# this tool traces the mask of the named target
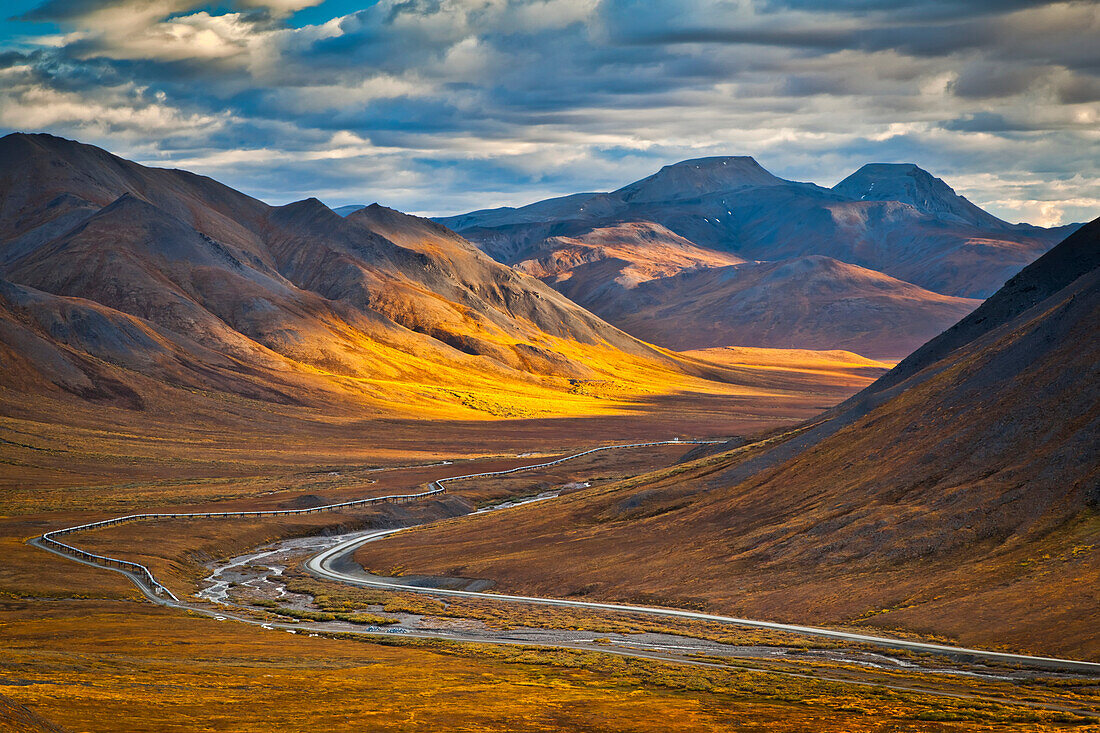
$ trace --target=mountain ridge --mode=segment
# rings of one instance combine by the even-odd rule
[[[143,167],[96,148],[50,136],[14,134],[0,140],[0,159],[13,163],[2,178],[4,247],[0,277],[58,296],[84,298],[151,323],[235,359],[256,360],[266,369],[316,368],[355,378],[377,373],[409,373],[415,360],[402,365],[390,358],[373,364],[360,349],[370,342],[396,356],[402,350],[464,370],[472,359],[488,360],[481,369],[508,382],[568,378],[601,379],[608,367],[586,366],[602,350],[678,371],[667,355],[603,323],[542,284],[497,263],[439,225],[424,221],[406,244],[435,237],[433,247],[417,249],[395,243],[364,224],[366,213],[344,219],[314,197],[276,208],[189,173]],[[561,357],[543,343],[548,337],[572,344],[591,353]]]
[[[946,183],[912,164],[868,164],[831,188],[777,178],[748,156],[695,159],[663,167],[659,172],[609,193],[578,194],[541,201],[524,207],[483,210],[437,220],[462,234],[500,262],[527,269],[582,304],[649,341],[676,349],[676,341],[662,339],[681,325],[698,330],[703,325],[681,309],[671,286],[668,299],[643,322],[616,321],[613,313],[627,313],[634,296],[630,289],[652,277],[637,278],[640,270],[672,278],[693,269],[727,265],[720,257],[754,261],[779,261],[819,255],[884,274],[932,294],[931,301],[913,304],[912,319],[919,319],[942,297],[976,300],[986,296],[1065,235],[1065,229],[1048,230],[1000,221],[956,194]],[[584,243],[598,232],[630,228],[660,227],[698,253],[691,262],[671,253],[663,263],[655,261],[652,247],[626,236],[619,242],[604,241],[602,258]],[[845,317],[853,335],[876,327],[884,343],[872,347],[876,355],[900,358],[950,322],[947,316],[933,321],[927,329],[902,342],[890,336],[891,324],[872,310]],[[743,329],[732,320],[726,329],[706,325],[711,341],[691,344],[693,348],[736,345]],[[792,346],[820,346],[826,333],[806,333],[807,340]],[[753,345],[779,346],[779,341]]]
[[[610,195],[620,197],[624,202],[637,203],[675,200],[681,198],[696,198],[703,195],[734,191],[744,188],[766,186],[779,186],[791,183],[775,176],[765,169],[751,156],[722,156],[687,160],[664,166],[655,174],[613,191]]]
[[[835,185],[831,189],[851,199],[881,201],[897,201],[908,204],[927,214],[938,215],[958,223],[997,230],[1013,228],[1011,224],[986,212],[955,192],[946,182],[911,163],[868,163]]]
[[[736,345],[765,348],[841,348],[873,358],[892,360],[908,352],[910,343],[926,340],[972,311],[980,301],[940,295],[875,271],[844,263],[820,254],[782,260],[702,268],[644,282],[616,301],[618,312],[582,300],[591,310],[656,343],[664,343],[677,350],[712,348],[712,343],[727,339]],[[858,327],[873,314],[875,327]],[[683,329],[682,323],[693,323],[693,329]],[[665,315],[674,307],[675,319]]]

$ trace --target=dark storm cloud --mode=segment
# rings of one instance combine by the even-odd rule
[[[963,67],[956,80],[950,85],[950,89],[956,96],[974,99],[993,99],[1007,97],[1024,93],[1044,77],[1044,71],[1040,69],[1007,67],[1001,64],[985,63],[977,63]]]
[[[662,46],[672,44],[724,44],[785,47],[826,52],[843,50],[876,51],[892,50],[919,56],[937,56],[989,46],[999,40],[997,30],[979,22],[967,21],[959,23],[928,25],[875,26],[855,28],[808,27],[804,28],[690,28],[663,30],[629,39],[622,39],[628,43]]]
[[[1059,103],[1075,105],[1100,102],[1100,78],[1074,75],[1057,83],[1056,87],[1057,99]]]
[[[794,10],[825,14],[888,13],[899,21],[920,20],[946,20],[981,17],[1042,6],[1065,4],[1060,0],[934,0],[923,2],[900,3],[895,0],[834,0],[828,3],[817,0],[770,0],[762,5],[771,11]],[[1082,4],[1090,0],[1076,0]]]
[[[994,133],[1025,132],[1033,129],[1025,125],[1011,121],[1000,114],[984,112],[978,112],[944,122],[941,127],[947,130],[965,132],[983,132]]]
[[[28,12],[22,14],[17,17],[30,21],[64,21],[79,18],[113,4],[119,5],[123,3],[112,3],[101,0],[48,0],[40,6]]]

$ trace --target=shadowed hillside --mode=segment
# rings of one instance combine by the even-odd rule
[[[773,262],[702,268],[641,283],[606,303],[577,299],[596,313],[632,333],[645,333],[650,340],[678,350],[700,348],[727,342],[756,346],[766,344],[776,348],[846,349],[875,358],[895,358],[970,312],[981,301],[940,295],[880,273],[817,255]]]

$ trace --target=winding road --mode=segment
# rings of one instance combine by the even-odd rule
[[[1100,663],[1057,658],[1015,654],[874,636],[825,628],[781,623],[703,613],[679,609],[492,593],[488,592],[433,588],[402,584],[396,580],[371,575],[361,568],[348,570],[348,566],[359,567],[348,558],[358,548],[366,543],[379,540],[410,528],[382,531],[347,541],[310,558],[304,566],[310,573],[321,578],[361,586],[442,596],[455,596],[534,605],[543,605],[689,619],[774,630],[872,645],[884,648],[941,654],[965,660],[979,660],[1051,669],[1068,670],[1100,674]]]
[[[314,556],[305,563],[306,570],[318,577],[354,585],[440,596],[467,597],[522,604],[554,606],[706,621],[834,639],[892,649],[940,654],[968,661],[973,660],[1088,673],[1100,675],[1100,663],[1060,658],[1016,654],[875,636],[832,629],[717,615],[679,609],[437,588],[403,584],[396,580],[370,575],[349,558],[356,549],[369,542],[377,541],[412,527],[376,532],[341,543]],[[550,461],[503,470],[459,475],[436,480],[432,489],[421,493],[377,497],[298,510],[172,514],[168,513],[131,515],[52,531],[30,541],[33,545],[84,564],[107,568],[126,575],[154,602],[167,606],[198,611],[210,616],[221,616],[215,612],[180,601],[158,581],[145,566],[119,559],[93,554],[57,540],[57,536],[133,521],[191,518],[232,518],[289,515],[333,511],[354,506],[380,503],[415,501],[446,492],[447,482],[504,475],[549,467],[602,451],[665,445],[722,444],[722,440],[671,440],[598,447]],[[232,616],[235,620],[256,623],[254,619]]]

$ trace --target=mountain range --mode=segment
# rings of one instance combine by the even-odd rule
[[[144,167],[88,145],[48,135],[13,134],[0,139],[0,358],[5,366],[0,392],[6,414],[38,415],[34,395],[136,411],[149,407],[150,395],[160,394],[159,415],[177,424],[185,394],[211,394],[286,406],[325,407],[321,414],[435,416],[462,419],[606,414],[660,395],[770,395],[798,412],[821,403],[817,392],[795,384],[803,377],[681,356],[650,345],[605,322],[534,277],[494,261],[467,240],[437,223],[372,204],[343,217],[313,198],[275,208],[208,178],[183,171]],[[864,360],[852,367],[856,385],[881,364]],[[836,372],[836,389],[850,394],[852,375]]]
[[[220,384],[246,394],[294,400],[295,388],[274,385],[322,375],[367,393],[378,389],[377,381],[471,385],[471,372],[485,383],[543,383],[568,388],[571,380],[600,380],[610,374],[597,363],[602,352],[616,356],[605,362],[637,360],[676,371],[669,357],[600,320],[535,279],[501,265],[438,224],[373,205],[343,219],[314,198],[274,208],[211,180],[182,171],[145,168],[93,147],[45,135],[14,134],[0,140],[0,275],[7,335],[22,342],[13,359],[41,353],[48,380],[90,395],[108,382],[88,375],[98,369],[71,354],[73,348],[96,360],[193,386]]]
[[[613,192],[577,194],[520,207],[485,210],[439,219],[498,261],[534,275],[606,320],[649,342],[679,350],[735,345],[804,348],[844,348],[877,358],[900,358],[968,313],[1009,278],[1071,232],[1074,226],[1049,229],[1001,221],[955,193],[945,182],[911,164],[868,164],[830,189],[776,177],[750,157],[716,157],[679,162]]]

